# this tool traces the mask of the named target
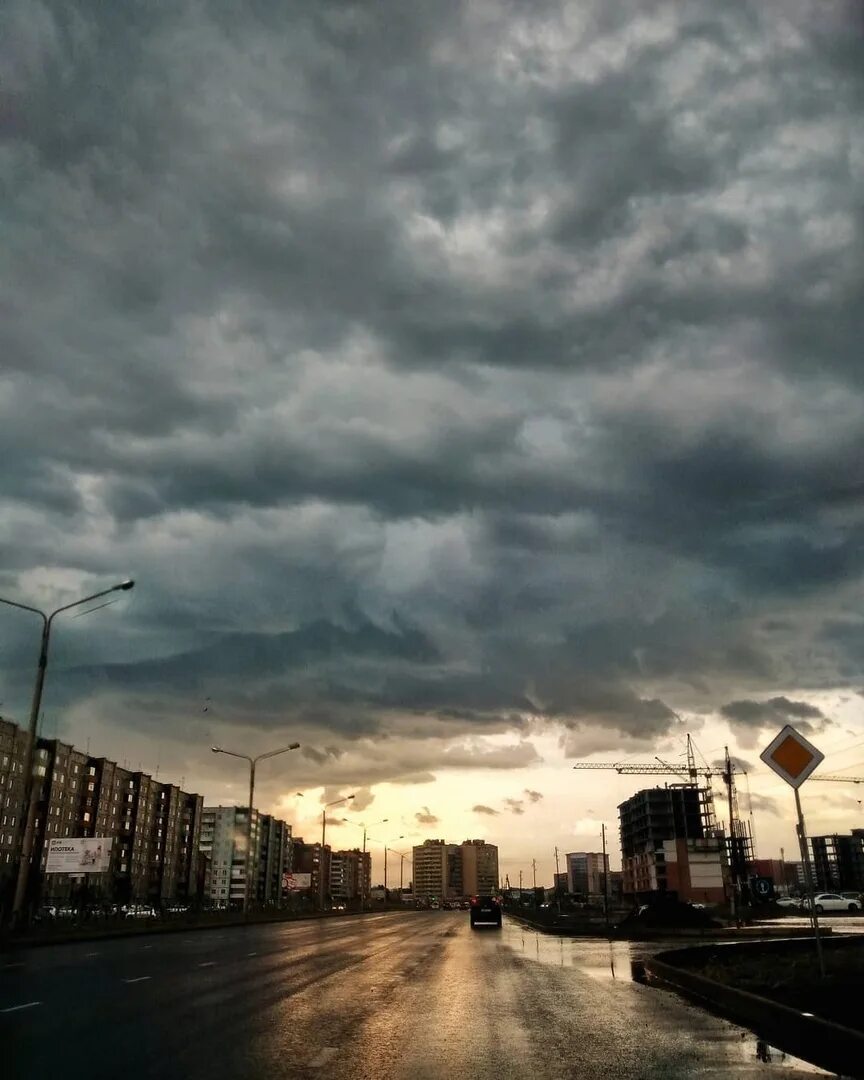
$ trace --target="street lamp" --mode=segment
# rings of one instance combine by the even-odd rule
[[[319,864],[320,894],[321,909],[323,912],[325,901],[325,876],[324,872],[326,825],[326,810],[331,807],[341,804],[354,799],[356,795],[352,794],[351,795],[335,800],[324,805],[322,812],[322,833],[321,850]]]
[[[403,896],[403,889],[404,885],[403,880],[404,863],[405,859],[411,857],[407,852],[403,853],[393,849],[393,853],[398,855],[400,859],[400,902],[402,902]]]
[[[365,859],[367,839],[367,829],[369,826],[365,823],[349,823],[363,828],[363,840],[361,866],[361,911],[362,911],[368,898],[367,894],[365,870]],[[386,823],[390,820],[386,818],[370,824],[372,828],[380,824]]]
[[[19,849],[18,873],[12,911],[13,924],[19,920],[26,898],[34,836],[34,827],[37,803],[33,796],[33,775],[35,764],[38,723],[48,659],[50,636],[54,618],[61,613],[117,591],[130,591],[134,586],[134,580],[127,580],[60,607],[48,613],[37,608],[0,597],[0,603],[36,614],[42,619],[41,643],[29,721],[29,738],[25,766],[23,793],[24,822]]]
[[[249,796],[245,861],[244,871],[245,875],[243,908],[244,914],[248,914],[250,903],[250,883],[252,864],[251,848],[252,844],[252,817],[254,801],[255,772],[258,761],[279,755],[286,752],[298,749],[300,745],[297,741],[285,747],[260,754],[255,757],[229,750],[219,746],[211,746],[211,751],[216,754],[222,753],[242,759],[248,762],[250,767]]]
[[[384,878],[385,900],[385,904],[387,899],[388,864],[387,865],[388,846],[397,840],[404,838],[404,834],[400,834],[399,836],[385,842],[372,840],[372,842],[382,842],[384,845]]]

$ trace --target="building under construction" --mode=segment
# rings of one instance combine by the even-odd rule
[[[718,829],[706,830],[705,790],[688,785],[674,785],[641,790],[619,806],[623,880],[623,893],[645,903],[663,893],[682,900],[706,903],[722,903],[727,899],[730,879],[724,838]]]
[[[640,790],[619,806],[624,893],[641,903],[663,894],[694,902],[717,903],[742,898],[753,860],[752,839],[748,823],[740,819],[735,788],[734,766],[727,752],[723,767],[697,766],[692,740],[687,736],[687,766],[671,765],[658,759],[653,763],[607,763],[585,762],[573,766],[577,769],[611,769],[621,774],[678,776],[686,781]],[[731,826],[716,821],[711,778],[721,778],[725,785]]]

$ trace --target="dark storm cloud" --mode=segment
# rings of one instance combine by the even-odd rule
[[[500,812],[493,808],[483,804],[477,804],[472,807],[472,812],[482,815],[491,816],[497,816]]]
[[[438,824],[440,819],[431,812],[428,806],[424,806],[421,811],[415,812],[415,819],[418,824],[425,826],[433,826]]]
[[[820,731],[831,722],[821,709],[807,702],[791,700],[784,696],[778,696],[765,701],[758,701],[745,699],[729,702],[721,707],[720,713],[729,723],[742,745],[755,746],[760,734],[765,728],[782,726],[791,722],[805,736]]]
[[[525,813],[524,804],[524,800],[520,800],[511,798],[504,799],[505,804],[512,813],[517,815],[521,815]]]
[[[864,569],[864,386],[861,363],[864,216],[860,208],[862,41],[842,0],[682,5],[542,1],[529,5],[292,2],[132,7],[12,0],[0,57],[6,75],[0,109],[5,212],[0,332],[0,594],[51,605],[130,574],[140,580],[136,595],[58,631],[46,706],[75,717],[116,709],[118,729],[143,729],[182,748],[187,718],[208,695],[213,729],[302,732],[304,783],[323,769],[359,786],[448,766],[438,740],[454,740],[451,767],[521,768],[538,758],[525,736],[528,724],[558,723],[568,755],[596,742],[652,741],[682,730],[681,709],[734,708],[727,717],[745,737],[778,717],[823,720],[765,704],[761,696],[859,682],[864,649],[843,608]],[[9,712],[25,715],[34,647],[32,626],[2,614],[0,668]],[[384,749],[378,761],[339,753],[374,737]],[[520,736],[507,747],[469,742],[498,731]]]
[[[751,810],[756,813],[765,813],[770,814],[776,817],[783,817],[787,810],[781,804],[780,800],[770,796],[767,796],[756,793],[752,793],[749,798],[749,805]]]
[[[532,803],[537,803],[543,799],[542,793],[528,789],[525,789],[524,793],[528,799]]]

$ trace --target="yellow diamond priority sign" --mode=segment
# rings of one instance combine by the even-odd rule
[[[793,787],[798,789],[824,759],[824,755],[803,736],[790,725],[786,725],[760,755],[761,760]]]

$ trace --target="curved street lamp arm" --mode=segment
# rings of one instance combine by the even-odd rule
[[[0,597],[0,602],[7,605],[34,613],[38,615],[42,618],[44,623],[48,623],[48,617],[45,612],[37,608],[14,601]]]
[[[210,748],[215,753],[221,753],[236,757],[249,762],[253,766],[256,759],[254,759],[248,755],[235,752],[224,748],[220,746],[214,746]]]
[[[49,624],[53,621],[54,617],[59,614],[70,609],[84,604],[112,593],[119,590],[125,591],[132,586],[128,583],[116,585],[57,608],[51,613],[47,620]]]
[[[254,761],[258,761],[275,756],[290,751],[295,750],[300,748],[300,743],[295,742],[285,747],[260,754],[254,758]]]

